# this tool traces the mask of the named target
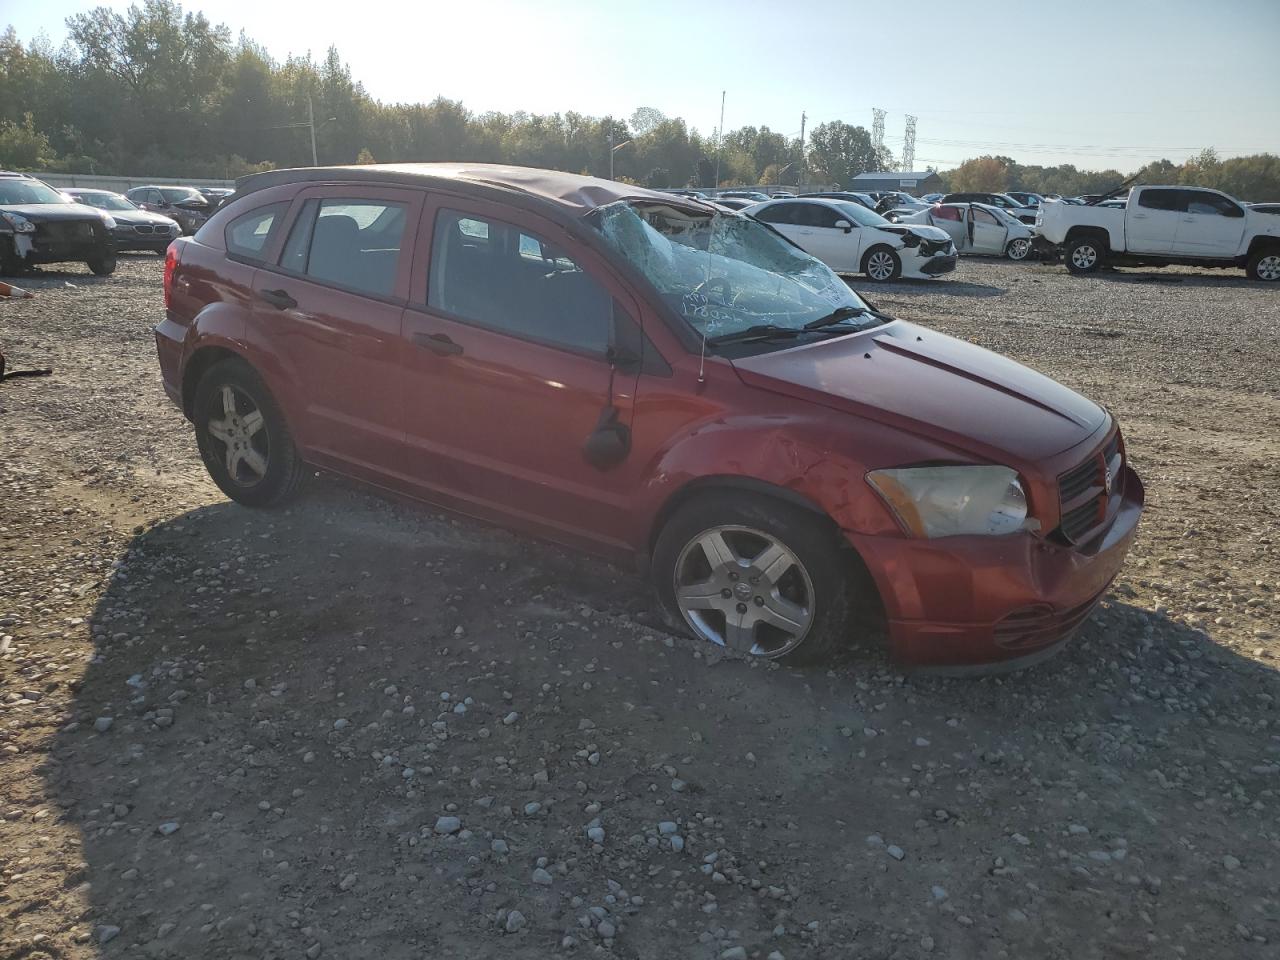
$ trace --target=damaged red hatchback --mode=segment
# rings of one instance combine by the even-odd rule
[[[166,318],[155,329],[165,389],[194,423],[200,452],[213,479],[228,496],[252,507],[279,504],[294,491],[307,463],[615,559],[634,559],[650,573],[671,620],[697,637],[763,657],[822,658],[857,637],[867,606],[884,613],[893,654],[904,663],[958,668],[1032,661],[1054,650],[1085,620],[1122,565],[1142,510],[1143,492],[1112,417],[1094,403],[1013,361],[874,310],[822,264],[762,223],[694,200],[563,173],[503,166],[418,164],[274,171],[249,177],[198,233],[171,245],[165,267]]]

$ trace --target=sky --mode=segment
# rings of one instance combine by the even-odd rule
[[[1074,0],[1070,3],[984,0],[793,0],[783,1],[567,0],[388,3],[371,0],[308,0],[305,6],[256,0],[207,0],[183,5],[258,41],[277,59],[310,51],[318,61],[333,43],[372,97],[387,102],[429,101],[439,95],[461,101],[472,111],[576,112],[627,118],[636,107],[654,107],[710,135],[718,125],[723,90],[725,129],[761,124],[791,137],[824,121],[841,120],[871,128],[873,107],[886,109],[886,144],[900,156],[907,114],[917,116],[916,166],[952,167],[972,155],[1003,154],[1023,163],[1132,170],[1153,159],[1181,161],[1211,145],[1223,156],[1280,151],[1280,0]],[[12,24],[24,42],[42,33],[57,46],[66,38],[65,18],[96,5],[65,0],[0,0],[0,25]]]

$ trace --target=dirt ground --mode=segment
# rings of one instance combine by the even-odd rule
[[[1052,265],[967,261],[943,282],[891,285],[870,294],[880,308],[1013,355],[1111,407],[1149,495],[1138,543],[1112,593],[1062,656],[1022,674],[962,682],[902,674],[875,649],[857,649],[829,669],[804,670],[732,660],[659,628],[648,589],[625,573],[539,543],[320,478],[291,510],[262,514],[227,504],[202,472],[189,426],[161,393],[150,329],[161,313],[161,259],[137,255],[106,280],[75,268],[27,279],[37,299],[0,303],[0,341],[14,366],[53,365],[53,378],[0,383],[0,958],[661,958],[1275,958],[1280,945],[1280,289],[1246,282],[1238,272],[1128,271],[1081,280]]]

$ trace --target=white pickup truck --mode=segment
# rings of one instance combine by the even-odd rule
[[[1068,271],[1086,275],[1106,265],[1134,265],[1161,266],[1176,264],[1216,267],[1245,267],[1248,277],[1262,281],[1280,281],[1280,217],[1255,211],[1219,191],[1185,186],[1135,186],[1122,207],[1049,203],[1039,206],[1035,227],[1040,243],[1061,247]]]

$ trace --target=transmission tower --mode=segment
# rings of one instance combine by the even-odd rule
[[[872,144],[875,156],[877,159],[877,166],[879,166],[879,158],[883,155],[885,110],[877,108],[873,108],[873,117]]]
[[[907,114],[906,121],[901,166],[902,172],[911,172],[913,168],[917,117]]]

